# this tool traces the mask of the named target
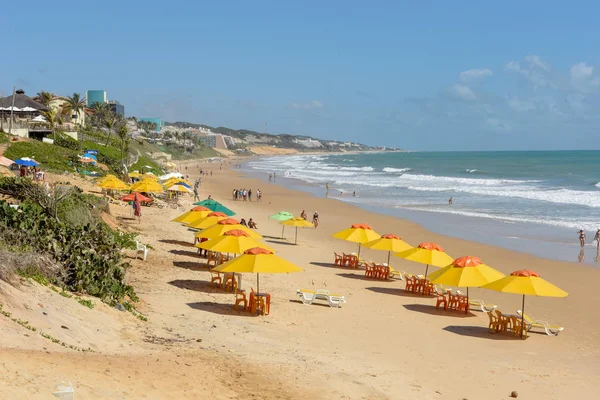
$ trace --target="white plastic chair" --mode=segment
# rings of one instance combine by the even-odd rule
[[[136,240],[136,260],[140,254],[144,262],[146,260],[148,254],[148,251],[147,246]]]

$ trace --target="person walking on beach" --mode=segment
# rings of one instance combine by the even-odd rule
[[[579,234],[579,238],[581,247],[583,248],[585,246],[585,242],[586,236],[585,231],[582,229],[580,229]]]
[[[600,230],[599,228],[595,234],[594,241],[598,242],[597,243],[597,249],[600,250]]]
[[[198,192],[198,188],[199,187],[195,186],[193,191],[194,193],[194,201],[198,201],[199,199]]]
[[[300,214],[301,218],[303,218],[305,220],[307,220],[307,215],[305,210],[302,210],[301,215]]]
[[[313,215],[313,217],[312,222],[315,228],[317,228],[319,224],[319,216],[317,211],[315,211]]]
[[[250,188],[248,191],[248,201],[251,202],[252,200],[252,191]]]
[[[141,223],[141,204],[139,199],[137,193],[136,193],[133,204],[134,212],[134,216],[138,218],[138,223],[142,224]]]
[[[269,182],[272,182],[273,176],[271,172],[269,175]]]

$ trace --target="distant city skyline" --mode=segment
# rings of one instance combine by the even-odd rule
[[[0,20],[9,41],[0,79],[0,92],[10,96],[13,85],[32,96],[43,90],[66,96],[100,88],[124,105],[130,115],[264,132],[268,123],[269,133],[285,133],[418,150],[481,150],[600,149],[600,71],[600,57],[594,39],[598,34],[596,19],[600,5],[590,1],[576,1],[559,8],[540,1],[491,3],[451,2],[415,3],[380,1],[227,2],[137,1],[119,2],[108,0],[100,3],[86,2],[62,9],[43,1],[31,1],[26,8],[14,1],[4,5]]]

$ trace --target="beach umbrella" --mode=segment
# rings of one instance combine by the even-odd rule
[[[412,246],[405,242],[400,238],[392,234],[385,234],[379,238],[361,245],[366,248],[370,248],[376,250],[381,250],[388,251],[388,257],[387,262],[390,266],[390,257],[392,252],[396,253],[410,249],[412,249]]]
[[[113,174],[108,174],[102,177],[97,180],[97,185],[107,180],[113,179],[118,177]]]
[[[176,184],[179,184],[184,186],[189,189],[191,189],[191,185],[185,180],[180,178],[171,178],[163,183],[163,184],[167,189],[172,186]]]
[[[215,252],[224,253],[242,254],[245,251],[251,248],[260,247],[272,251],[275,251],[271,248],[250,237],[247,233],[241,230],[230,230],[232,231],[225,232],[224,235],[217,238],[196,244],[195,247]]]
[[[39,163],[32,159],[27,157],[23,157],[13,161],[15,164],[23,166],[37,166],[40,164]]]
[[[233,216],[236,214],[235,213],[220,203],[212,199],[208,199],[201,201],[192,204],[197,205],[205,206],[213,211],[217,211],[220,212],[227,214],[227,216]]]
[[[151,172],[147,172],[140,177],[143,179],[150,179],[156,181],[158,181],[158,177]]]
[[[128,185],[122,181],[115,177],[111,177],[113,178],[106,179],[101,182],[98,183],[97,186],[103,189],[114,190],[124,190],[128,189]]]
[[[10,167],[13,163],[14,165],[14,161],[10,159],[0,155],[0,165],[7,166],[5,167]]]
[[[187,224],[193,221],[195,221],[205,217],[211,213],[212,211],[205,207],[201,206],[197,206],[192,209],[191,210],[180,215],[170,222],[179,222],[183,224]]]
[[[152,199],[141,194],[136,192],[133,192],[121,198],[122,201],[126,201],[127,202],[132,201],[136,201],[135,200],[137,196],[138,201],[143,202],[152,202]]]
[[[203,230],[193,235],[197,238],[213,239],[223,235],[226,232],[237,229],[246,232],[251,238],[258,239],[262,239],[262,235],[245,226],[241,225],[237,220],[231,218],[227,218],[219,221],[214,225]]]
[[[314,226],[311,222],[307,221],[303,218],[299,217],[295,217],[290,219],[284,220],[279,223],[283,225],[284,226],[290,226],[295,227],[295,243],[293,244],[297,244],[297,238],[298,228],[314,227]]]
[[[333,234],[333,237],[351,242],[358,243],[358,257],[360,254],[361,244],[367,243],[376,239],[382,237],[372,229],[369,225],[365,224],[354,224],[349,228],[344,230]]]
[[[47,119],[41,115],[39,115],[37,116],[30,121],[34,122],[47,122]]]
[[[284,221],[293,218],[293,216],[291,213],[284,211],[280,211],[279,213],[269,216],[269,219],[273,219],[279,221]],[[283,240],[284,236],[284,233],[285,225],[282,226],[282,232],[281,237]]]
[[[428,242],[423,242],[416,247],[393,255],[402,258],[411,261],[423,264],[426,264],[425,276],[427,276],[429,266],[444,267],[452,263],[454,259],[446,253],[442,247],[434,243]]]
[[[164,191],[163,187],[155,180],[147,178],[135,183],[131,186],[131,190],[137,192],[155,193],[159,193]]]
[[[198,229],[202,230],[214,225],[219,221],[228,218],[228,216],[221,212],[209,212],[209,214],[202,218],[197,219],[187,223],[189,228]]]
[[[134,171],[130,173],[127,175],[131,178],[137,178],[141,177],[141,175],[138,171]]]
[[[304,271],[303,269],[288,261],[274,254],[270,251],[262,247],[254,247],[244,251],[242,255],[218,266],[212,269],[215,271],[225,273],[257,273],[257,293],[260,293],[259,274],[291,273]]]
[[[166,190],[172,192],[187,193],[192,193],[192,191],[187,187],[179,183],[178,183],[171,186]]]
[[[504,277],[504,274],[483,263],[479,258],[471,256],[465,256],[453,260],[451,264],[439,270],[434,272],[426,277],[429,281],[435,284],[439,284],[457,287],[467,287],[467,304],[469,300],[469,287],[480,287]]]
[[[511,273],[511,274],[482,286],[482,288],[498,291],[498,292],[520,294],[522,295],[521,326],[524,326],[525,306],[525,295],[533,296],[550,297],[567,297],[568,293],[557,287],[544,279],[537,273],[530,270],[522,269]],[[521,330],[521,337],[524,335]]]

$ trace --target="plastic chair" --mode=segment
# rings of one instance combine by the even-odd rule
[[[370,279],[375,278],[376,271],[375,269],[375,265],[373,264],[367,263],[366,266],[365,273],[365,277]]]
[[[145,262],[148,254],[148,251],[147,246],[136,240],[136,260],[140,254],[141,252],[141,257]]]
[[[414,276],[409,276],[411,277],[407,277],[406,282],[405,291],[410,291],[414,292],[415,291],[416,283],[416,277]]]
[[[225,275],[225,280],[224,287],[226,291],[232,291],[230,292],[236,291],[237,293],[238,287],[238,282],[235,275],[233,273],[229,274],[229,273]]]
[[[334,261],[334,265],[337,265],[342,266],[343,264],[343,256],[338,254],[335,251],[334,253],[334,257],[335,257]]]
[[[443,305],[444,310],[448,310],[448,300],[445,294],[443,293],[437,293],[436,309],[439,309],[440,305]]]
[[[468,313],[470,310],[470,306],[466,296],[463,296],[459,295],[458,298],[458,304],[457,311],[462,311]]]
[[[248,309],[248,301],[246,295],[244,291],[239,291],[236,287],[235,297],[236,295],[235,300],[234,309],[238,309],[239,305],[241,304],[243,305],[242,310],[243,311],[247,311]]]
[[[487,312],[489,319],[488,332],[491,333],[496,333],[500,331],[500,321],[498,317],[493,315],[494,314],[490,311],[488,312]]]
[[[208,253],[207,258],[206,265],[208,268],[212,264],[213,266],[217,266],[217,254],[210,252],[212,253]]]
[[[215,284],[217,286],[221,286],[222,284],[222,278],[219,272],[211,271],[210,270],[211,275],[211,279],[210,283],[213,284]]]

